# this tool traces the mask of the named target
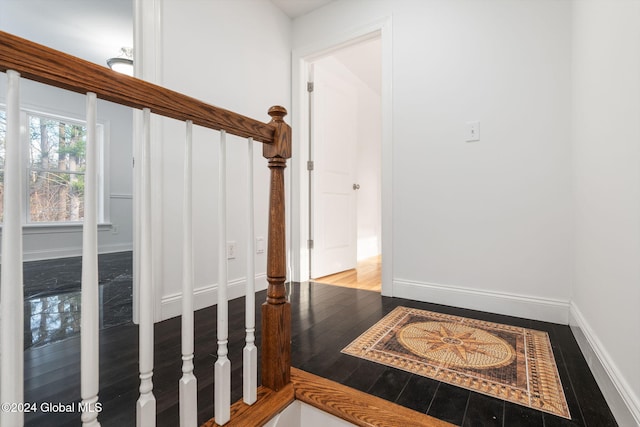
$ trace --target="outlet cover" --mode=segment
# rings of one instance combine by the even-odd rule
[[[256,254],[264,254],[265,250],[265,241],[264,237],[256,237]]]
[[[235,241],[228,241],[227,244],[227,259],[235,259],[236,257],[236,253],[237,249]]]

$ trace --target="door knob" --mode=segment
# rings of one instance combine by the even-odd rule
[[[353,190],[358,190],[360,189],[360,185],[359,184],[355,184],[354,182],[353,186]]]

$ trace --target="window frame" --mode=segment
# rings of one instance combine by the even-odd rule
[[[21,107],[20,112],[21,166],[23,177],[23,189],[22,224],[25,234],[37,234],[51,232],[71,232],[83,226],[84,218],[76,221],[31,221],[29,176],[32,170],[37,170],[37,168],[32,168],[29,163],[30,138],[29,131],[29,116],[35,116],[86,127],[86,120],[53,112],[44,112],[38,109]],[[98,121],[96,134],[98,147],[98,159],[97,163],[98,169],[98,222],[100,230],[110,227],[109,218],[108,181],[106,176],[108,139],[108,125]],[[6,104],[0,104],[0,110],[6,112]],[[60,171],[56,169],[49,169],[47,171],[69,173],[69,171]],[[72,173],[84,176],[85,171]],[[0,230],[4,224],[0,222]]]

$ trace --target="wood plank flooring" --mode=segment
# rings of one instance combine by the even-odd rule
[[[289,285],[288,292],[292,307],[292,363],[296,367],[457,425],[514,427],[523,426],[607,427],[617,425],[595,382],[571,332],[566,326],[382,296],[377,292],[313,283]],[[354,357],[339,353],[341,349],[398,305],[411,307],[543,330],[549,333],[558,368],[572,415],[571,421]],[[138,327],[129,323],[103,330],[100,335],[100,399],[104,408],[99,417],[102,427],[125,427],[135,425],[135,407],[138,396]],[[80,401],[80,383],[79,338],[73,337],[66,340],[27,350],[25,354],[25,399],[29,402],[71,403]],[[157,426],[178,426],[178,381],[181,375],[180,332],[180,318],[176,318],[155,324],[155,346],[154,391],[157,401]],[[213,417],[213,367],[216,357],[215,306],[196,312],[195,373],[198,379],[198,421],[202,423]],[[229,302],[229,356],[232,363],[232,402],[241,398],[242,350],[244,343],[244,298]],[[40,412],[26,414],[27,426],[79,426],[79,413],[46,413]],[[265,298],[265,291],[256,295],[256,312]],[[256,341],[260,345],[259,321]]]
[[[358,289],[381,292],[381,256],[376,256],[359,261],[356,268],[331,275],[322,277],[314,280],[314,282]]]

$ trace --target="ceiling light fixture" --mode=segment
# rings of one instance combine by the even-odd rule
[[[117,72],[131,76],[133,76],[133,48],[122,47],[120,51],[120,56],[111,58],[107,60],[107,65],[113,70]]]

